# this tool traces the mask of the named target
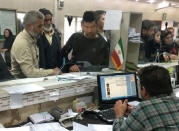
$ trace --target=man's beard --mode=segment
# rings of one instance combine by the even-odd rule
[[[38,39],[39,38],[41,33],[37,34],[39,33],[34,32],[33,28],[29,33],[33,38]]]
[[[53,28],[51,23],[50,25],[46,25],[43,27],[45,32],[51,32]]]
[[[96,34],[90,33],[85,33],[84,31],[84,33],[86,37],[87,38],[92,39],[96,38]]]

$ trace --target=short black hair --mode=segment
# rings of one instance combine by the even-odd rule
[[[142,21],[142,29],[147,30],[151,29],[150,28],[155,26],[154,22],[153,22],[149,20],[146,20]]]
[[[171,85],[171,79],[169,73],[169,71],[163,67],[154,65],[150,65],[152,66],[148,66],[141,69],[138,73],[138,74],[140,81],[141,86],[145,86],[144,87],[149,95],[152,97],[153,96],[157,96],[162,94],[166,94],[171,95],[169,94],[173,93],[173,89]]]
[[[38,10],[41,12],[45,17],[45,15],[49,15],[53,16],[50,10],[45,9],[47,8],[43,8]]]
[[[98,10],[96,11],[95,12],[95,22],[97,23],[101,16],[101,15],[106,14],[106,11],[102,10]]]
[[[83,15],[82,23],[83,22],[91,22],[95,21],[95,15],[93,11],[85,11]]]

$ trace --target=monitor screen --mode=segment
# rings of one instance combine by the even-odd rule
[[[98,76],[99,98],[101,102],[107,102],[112,103],[119,99],[124,100],[124,99],[133,100],[138,98],[138,94],[136,81],[136,77],[135,73],[116,73],[115,74],[99,75]]]

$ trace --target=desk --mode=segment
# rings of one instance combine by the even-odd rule
[[[31,78],[21,79],[17,80],[13,80],[5,82],[1,82],[0,85],[0,123],[2,123],[5,127],[10,126],[26,121],[28,116],[34,113],[46,111],[48,111],[52,108],[58,105],[63,109],[65,110],[71,107],[72,107],[72,101],[77,97],[81,96],[92,95],[94,91],[94,88],[97,86],[96,77],[78,81],[64,82],[57,81],[56,76],[51,76],[46,78],[48,78],[48,80],[42,80],[45,78],[35,78],[37,79]],[[36,84],[41,86],[45,88],[45,90],[23,94],[22,103],[23,107],[18,109],[11,109],[10,106],[10,96],[6,91],[2,90],[2,88],[16,85],[31,84],[30,83]],[[57,100],[55,101],[51,100],[53,96],[49,95],[54,92],[58,93],[59,95]]]
[[[161,63],[153,63],[155,62],[151,63],[140,64],[136,65],[140,68],[145,67],[151,65],[155,65],[162,66],[168,69],[169,67],[173,67],[177,65],[178,65],[178,61],[173,61],[175,62],[167,62],[163,63],[165,62]]]

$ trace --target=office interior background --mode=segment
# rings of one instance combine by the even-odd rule
[[[21,0],[0,0],[1,4],[0,3],[0,8],[4,9],[14,9],[19,13],[24,13],[30,10],[37,10],[41,8],[46,8],[52,11],[54,18],[53,22],[54,22],[58,30],[60,30],[62,34],[62,44],[66,44],[65,43],[68,38],[73,32],[81,30],[80,25],[81,17],[84,11],[89,10],[97,10],[101,9],[106,10],[120,10],[126,12],[140,12],[143,14],[142,19],[147,19],[155,21],[159,21],[161,22],[165,20],[179,22],[179,15],[176,13],[179,12],[179,1],[177,0],[74,0],[25,0],[27,1]],[[75,18],[73,22],[71,27],[68,27],[67,20],[65,20],[66,16],[72,16]],[[60,2],[63,3],[61,7]]]

